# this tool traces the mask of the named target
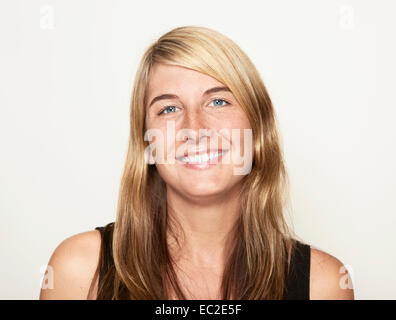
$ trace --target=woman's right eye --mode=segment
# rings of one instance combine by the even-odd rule
[[[172,113],[174,112],[172,111],[169,112],[170,109],[171,110],[180,109],[174,106],[168,106],[166,107],[159,112],[158,115]],[[166,112],[167,110],[168,112]]]

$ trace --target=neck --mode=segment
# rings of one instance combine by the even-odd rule
[[[221,271],[224,266],[225,256],[227,249],[227,242],[240,215],[240,206],[239,189],[236,187],[225,195],[202,199],[187,199],[170,187],[167,187],[167,194],[168,212],[170,223],[174,226],[173,221],[178,221],[177,227],[182,227],[183,237],[177,232],[176,236],[179,242],[180,246],[175,246],[171,245],[170,250],[177,260],[182,259],[197,267],[212,267]]]

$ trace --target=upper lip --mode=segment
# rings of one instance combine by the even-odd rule
[[[220,149],[213,149],[199,150],[195,150],[185,151],[183,155],[179,155],[179,156],[175,158],[178,159],[189,156],[201,155],[205,154],[218,153],[229,151],[226,149],[222,149],[218,148]]]

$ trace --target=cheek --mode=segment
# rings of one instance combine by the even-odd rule
[[[232,153],[233,151],[231,162],[233,167],[237,168],[238,175],[244,175],[249,173],[252,163],[254,155],[253,148],[253,134],[252,129],[250,123],[248,119],[244,113],[239,113],[238,115],[233,117],[228,123],[227,125],[231,134]]]
[[[240,150],[242,154],[245,149],[245,138],[248,139],[252,136],[252,129],[249,121],[244,114],[237,114],[239,115],[234,117],[227,122],[223,122],[223,127],[227,129],[232,138],[231,144],[233,144],[233,148]],[[234,138],[235,135],[235,140]]]
[[[233,112],[224,113],[218,120],[217,122],[219,127],[222,127],[232,129],[246,129],[251,128],[251,126],[248,118],[244,112],[240,109],[236,110],[238,111],[232,110]]]
[[[155,123],[155,121],[146,120],[146,130],[144,134],[145,139],[152,149],[152,153],[154,157],[159,157],[158,162],[162,159],[166,160],[167,136],[167,131],[166,124],[164,127],[163,123]]]
[[[179,171],[178,170],[176,165],[162,164],[155,164],[155,165],[160,176],[164,181],[166,184],[175,187],[177,190],[177,185],[183,181],[182,177],[180,176],[181,172]]]

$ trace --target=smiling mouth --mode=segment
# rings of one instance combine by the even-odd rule
[[[229,151],[227,150],[223,150],[219,152],[215,152],[200,154],[198,154],[190,156],[185,156],[179,157],[176,159],[183,163],[188,164],[200,164],[205,163],[211,160],[212,159],[221,157],[221,156],[227,152]]]

